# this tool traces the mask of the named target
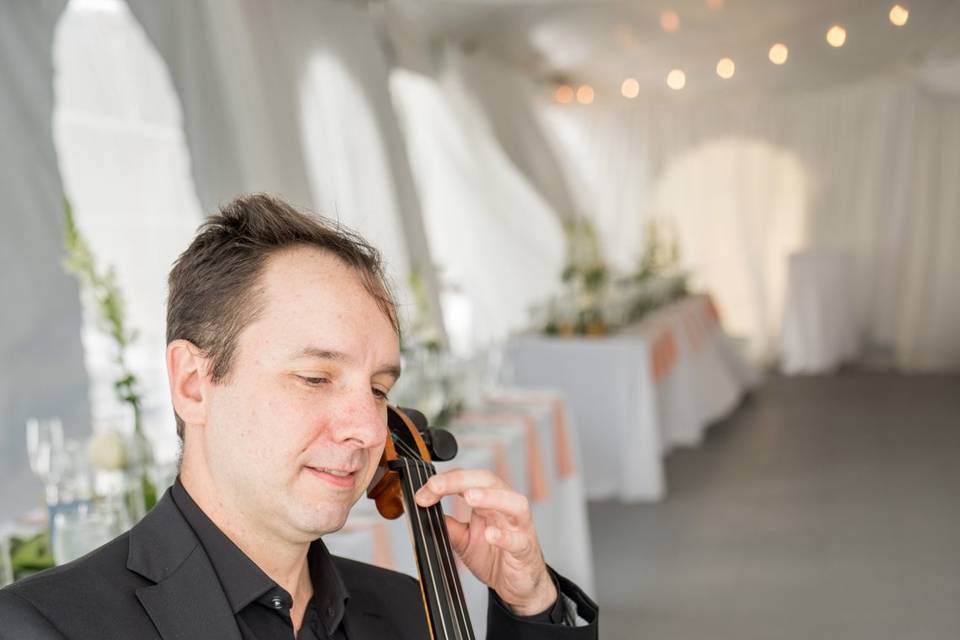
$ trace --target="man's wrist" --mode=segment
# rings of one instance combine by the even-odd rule
[[[547,612],[554,607],[559,597],[559,592],[555,580],[549,571],[545,571],[544,575],[539,584],[539,588],[531,598],[521,603],[504,603],[513,614],[519,617],[534,617]]]

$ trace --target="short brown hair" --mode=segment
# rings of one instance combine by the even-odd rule
[[[239,333],[262,312],[263,305],[257,283],[269,257],[278,251],[297,246],[315,247],[335,255],[358,273],[366,290],[373,296],[399,335],[400,331],[395,301],[385,275],[380,253],[357,234],[330,220],[305,214],[279,199],[262,194],[240,196],[203,222],[191,244],[177,259],[169,275],[166,338],[168,343],[178,339],[185,339],[196,345],[211,362],[211,379],[217,383],[229,375]],[[177,414],[177,433],[182,441],[184,434],[184,423]]]

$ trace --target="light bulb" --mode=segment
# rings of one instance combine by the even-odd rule
[[[827,42],[832,46],[838,48],[843,46],[845,42],[847,34],[845,29],[839,25],[833,25],[828,31],[826,35]]]
[[[666,82],[669,87],[674,90],[680,90],[684,88],[686,80],[685,73],[679,69],[673,69],[668,73]]]
[[[787,46],[782,43],[776,43],[770,47],[768,56],[771,62],[777,65],[782,65],[787,61],[789,52]]]
[[[664,10],[660,16],[660,24],[663,30],[668,33],[676,32],[679,28],[680,24],[680,19],[678,14],[672,10]]]
[[[723,79],[728,79],[732,78],[735,72],[735,62],[730,58],[726,57],[717,62],[716,68],[716,72],[719,77]]]
[[[898,27],[903,26],[908,22],[909,16],[909,11],[901,5],[896,4],[891,7],[889,14],[889,18],[891,23]]]
[[[577,88],[576,94],[576,98],[579,103],[584,105],[591,104],[594,100],[594,89],[589,85],[584,84]]]

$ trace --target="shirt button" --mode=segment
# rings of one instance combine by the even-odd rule
[[[279,610],[284,608],[284,604],[282,598],[276,595],[271,598],[271,604],[273,608]]]

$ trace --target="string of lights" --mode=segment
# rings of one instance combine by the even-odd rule
[[[589,84],[584,83],[575,87],[569,84],[561,84],[555,87],[553,97],[555,102],[561,104],[570,104],[574,102],[584,105],[593,104],[597,91]],[[788,46],[785,42],[776,42],[769,47],[767,54],[769,62],[779,67],[788,61],[790,53]],[[843,47],[847,39],[847,29],[841,24],[833,24],[826,30],[825,39],[828,45],[835,48]],[[669,9],[660,13],[660,28],[667,34],[676,33],[681,27],[681,18],[676,11]],[[683,68],[671,68],[665,76],[666,86],[675,91],[679,91],[687,87],[687,74]],[[895,27],[903,27],[908,23],[910,15],[909,10],[901,4],[893,4],[888,11],[888,19]],[[736,72],[736,62],[731,58],[726,56],[719,59],[715,68],[717,76],[725,81],[733,78]],[[623,80],[620,87],[620,95],[631,100],[640,96],[640,83],[636,78],[628,77]],[[724,8],[725,0],[707,0],[708,7],[714,11]]]

